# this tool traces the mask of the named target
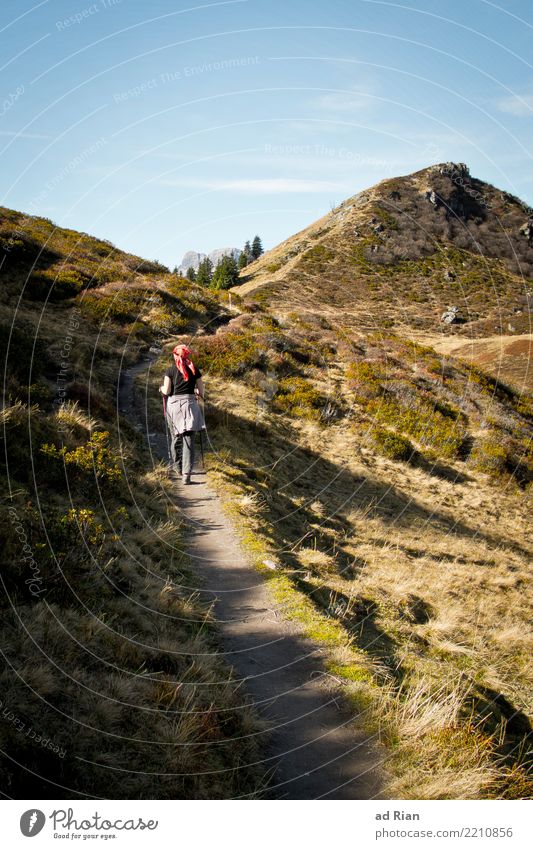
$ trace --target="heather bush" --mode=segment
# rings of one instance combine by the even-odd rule
[[[122,470],[119,465],[115,449],[109,443],[109,433],[105,431],[94,431],[87,442],[70,450],[65,446],[59,448],[54,444],[45,443],[41,445],[41,452],[47,457],[57,460],[62,460],[67,467],[71,466],[78,476],[85,477],[93,475],[98,481],[115,482],[121,478]]]
[[[492,433],[476,441],[469,457],[469,461],[473,467],[479,471],[495,476],[501,476],[506,470],[508,457],[506,448],[502,442],[500,434]]]
[[[398,461],[409,461],[414,455],[414,449],[410,441],[405,437],[387,430],[376,427],[372,429],[371,436],[372,442],[377,451],[390,459]]]
[[[289,377],[279,381],[277,392],[274,399],[275,405],[278,411],[286,413],[297,418],[303,418],[318,421],[322,418],[321,413],[328,400],[313,386],[311,382],[301,377]]]

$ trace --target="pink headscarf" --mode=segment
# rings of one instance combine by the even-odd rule
[[[186,367],[189,368],[193,375],[196,373],[195,367],[190,358],[191,351],[187,346],[182,344],[183,345],[176,345],[172,352],[175,364],[178,370],[182,375],[185,381],[189,379],[189,375]]]

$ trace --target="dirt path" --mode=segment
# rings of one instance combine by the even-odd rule
[[[253,701],[258,714],[270,724],[264,738],[263,758],[275,774],[267,795],[271,798],[302,799],[365,799],[379,797],[382,780],[381,762],[383,753],[367,735],[354,726],[353,717],[338,701],[338,685],[324,672],[321,647],[303,636],[298,626],[285,620],[270,596],[266,582],[247,560],[232,525],[223,512],[219,498],[210,487],[203,472],[196,471],[188,488],[176,482],[177,502],[188,523],[188,552],[202,593],[215,603],[214,609],[224,654]],[[133,385],[135,375],[149,368],[150,363],[145,360],[123,374],[119,394],[119,409],[132,417],[149,438],[155,461],[167,457],[166,441],[163,434],[148,435],[142,421],[142,400],[135,405]]]

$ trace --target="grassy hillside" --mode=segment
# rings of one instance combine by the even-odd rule
[[[522,389],[531,392],[533,388],[533,333],[528,334],[502,335],[467,340],[453,336],[448,338],[443,334],[441,338],[429,337],[426,342],[432,343],[436,350],[442,354],[459,358],[465,362],[477,365],[494,377],[515,387],[518,391]]]
[[[118,375],[153,343],[173,332],[193,332],[224,311],[213,297],[162,267],[116,250],[111,244],[6,210],[0,210],[0,238],[3,249],[0,335],[6,364],[2,415],[1,523],[2,539],[2,635],[1,712],[2,786],[14,798],[229,798],[261,786],[261,775],[248,765],[256,760],[253,717],[229,670],[219,658],[209,612],[192,592],[188,565],[180,552],[184,532],[165,468],[154,466],[139,435],[116,411]]]
[[[530,307],[533,300],[533,227],[527,227],[533,212],[518,199],[470,176],[466,166],[445,163],[406,176],[387,180],[346,200],[329,214],[262,256],[242,273],[243,284],[235,289],[261,303],[271,302],[274,294],[285,311],[321,311],[340,332],[345,327],[374,331],[391,328],[416,339],[427,334],[475,338],[505,334],[528,334],[532,332]],[[443,328],[440,315],[451,305],[459,307],[459,323]]]
[[[370,724],[379,726],[390,744],[398,778],[392,795],[430,798],[529,795],[531,675],[530,572],[532,536],[529,509],[533,471],[533,403],[523,388],[530,365],[522,350],[531,330],[527,296],[533,270],[531,245],[522,227],[531,213],[519,200],[471,178],[465,168],[442,165],[377,185],[345,203],[247,268],[243,284],[236,289],[244,313],[209,338],[196,340],[199,356],[209,377],[213,475],[258,559],[277,562],[272,589],[330,646],[332,671],[352,697],[366,705]],[[486,336],[494,337],[503,328],[518,357],[505,362],[510,384],[501,380],[500,362],[491,361],[488,373],[462,350],[463,362],[448,353],[473,337],[483,355]],[[443,328],[440,315],[448,305],[459,305],[461,322]]]
[[[214,449],[210,468],[259,563],[274,560],[273,589],[308,624],[310,635],[322,637],[331,648],[331,670],[368,711],[370,725],[379,726],[392,747],[398,778],[390,793],[417,798],[519,796],[529,793],[527,779],[531,666],[529,567],[532,543],[528,509],[533,473],[532,411],[530,401],[480,372],[390,332],[338,338],[321,315],[278,320],[266,309],[236,318],[213,337],[197,339],[198,358],[206,370],[211,402],[208,411]]]

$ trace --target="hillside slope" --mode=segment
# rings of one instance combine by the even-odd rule
[[[531,400],[475,369],[390,332],[339,336],[323,316],[310,313],[279,319],[253,304],[253,312],[234,319],[213,337],[198,337],[195,348],[209,387],[208,421],[214,453],[210,458],[211,472],[259,563],[274,563],[273,589],[308,626],[313,637],[319,632],[310,609],[294,597],[301,595],[345,636],[324,631],[325,651],[344,649],[343,662],[330,661],[333,674],[364,701],[367,713],[391,742],[398,779],[388,790],[393,798],[473,798],[496,796],[516,798],[532,794],[527,773],[530,765],[531,609],[530,567],[533,545],[529,506],[533,473],[533,411]]]
[[[270,302],[274,294],[286,314],[291,309],[321,309],[330,320],[368,330],[391,327],[400,332],[441,331],[441,314],[453,304],[459,308],[458,321],[445,332],[475,338],[498,333],[531,333],[530,307],[533,290],[533,211],[516,198],[470,176],[466,165],[446,163],[405,176],[386,180],[350,198],[322,218],[268,252],[242,272],[243,283],[234,291]]]
[[[533,390],[533,333],[525,334],[491,336],[467,341],[463,338],[452,337],[447,339],[444,333],[439,337],[431,336],[424,339],[428,344],[432,344],[436,351],[443,354],[451,355],[468,363],[476,364],[495,378],[518,388],[522,388],[529,391]]]
[[[0,524],[2,535],[2,721],[0,728],[2,788],[10,798],[230,798],[262,787],[254,742],[255,719],[229,669],[218,656],[209,611],[191,591],[189,565],[183,558],[182,520],[165,467],[153,463],[138,432],[117,412],[117,387],[123,370],[167,334],[194,331],[225,312],[214,296],[169,273],[165,267],[119,251],[109,243],[53,226],[51,222],[3,209],[0,213],[2,296],[0,335],[4,363]]]
[[[465,362],[418,340],[467,345],[469,336],[481,347],[511,315],[519,356],[530,331],[525,294],[531,272],[531,249],[523,226],[530,212],[517,200],[472,180],[461,167],[453,178],[444,165],[381,184],[353,198],[246,269],[246,282],[233,290],[243,313],[211,337],[196,342],[211,390],[211,437],[217,452],[211,471],[230,502],[248,505],[239,514],[254,547],[276,564],[283,593],[299,592],[345,632],[348,665],[335,671],[350,686],[350,651],[362,652],[372,667],[372,680],[359,682],[370,709],[396,745],[399,776],[392,795],[431,798],[529,795],[531,665],[530,564],[533,539],[529,508],[533,471],[533,403],[522,387],[529,360],[507,385],[472,363],[464,351]],[[458,303],[465,321],[440,329],[442,307]],[[506,224],[499,242],[494,240],[498,219]],[[471,250],[474,237],[485,253]],[[409,241],[403,221],[413,223]],[[482,192],[486,208],[471,193]],[[460,175],[468,188],[456,185]]]

